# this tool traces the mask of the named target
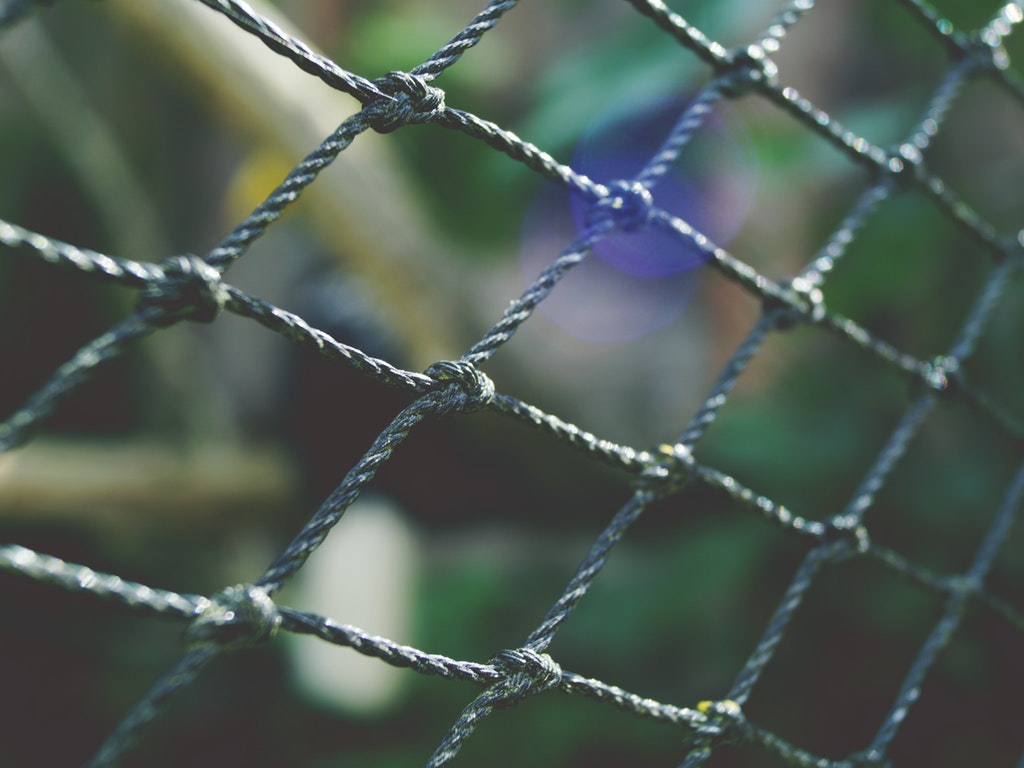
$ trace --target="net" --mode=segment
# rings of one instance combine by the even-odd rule
[[[790,3],[753,39],[728,49],[659,0],[630,0],[638,24],[653,25],[703,67],[702,83],[634,174],[599,182],[497,124],[450,104],[451,96],[433,83],[502,22],[515,0],[493,1],[422,64],[373,79],[348,71],[239,1],[200,0],[281,56],[281,66],[293,66],[360,101],[362,108],[339,124],[231,233],[202,255],[176,255],[155,263],[91,251],[2,219],[0,238],[9,251],[134,290],[138,304],[62,363],[0,426],[0,447],[7,452],[25,443],[89,378],[150,335],[183,323],[212,323],[230,312],[373,381],[401,391],[408,400],[272,562],[249,582],[200,596],[138,583],[13,542],[0,546],[0,565],[7,573],[186,624],[184,654],[139,699],[97,750],[89,765],[113,765],[126,758],[182,692],[231,651],[254,648],[281,633],[308,634],[398,667],[479,687],[432,752],[415,759],[433,767],[452,762],[485,718],[535,696],[559,690],[661,725],[679,736],[679,765],[724,764],[740,753],[751,763],[833,768],[890,764],[905,725],[929,700],[928,680],[973,613],[1003,625],[1018,645],[1024,619],[1004,593],[1020,587],[1011,577],[998,593],[987,584],[1024,495],[1024,466],[1017,465],[1024,432],[1013,413],[1021,327],[1004,329],[1009,358],[975,376],[969,364],[1018,288],[1024,238],[973,207],[930,164],[931,153],[967,86],[983,81],[1018,108],[1024,94],[1005,47],[1024,12],[1016,2],[999,7],[985,24],[968,35],[927,3],[905,0],[898,8],[944,57],[943,74],[920,116],[890,148],[852,130],[790,85],[776,61],[819,10],[808,0]],[[339,340],[300,316],[227,282],[226,274],[361,134],[411,133],[422,126],[442,127],[475,140],[571,194],[580,211],[578,230],[485,334],[455,360],[441,360],[418,373]],[[595,538],[575,573],[533,630],[486,661],[467,661],[374,636],[334,618],[290,608],[275,599],[410,435],[432,422],[487,410],[621,473],[630,495]],[[762,308],[758,318],[734,350],[691,419],[654,448],[639,448],[608,440],[508,393],[482,369],[612,239],[654,232],[692,259],[736,286]],[[728,498],[748,516],[764,518],[801,553],[731,687],[702,702],[658,698],[564,668],[549,647],[586,601],[623,538],[654,506],[704,504],[707,492]],[[858,361],[855,370],[881,371],[904,383],[912,394],[887,436],[879,436],[853,490],[834,508],[802,514],[780,500],[798,491],[763,492],[744,476],[718,467],[716,450],[701,451],[740,380],[774,339],[803,333],[826,336]],[[819,239],[815,257],[794,275],[779,280],[720,246],[694,223],[659,205],[659,192],[723,103],[755,102],[779,111],[864,172],[857,197],[833,230]],[[843,601],[832,574],[855,566],[874,567],[935,597],[938,609],[905,665],[885,713],[857,731],[857,746],[842,753],[822,753],[789,737],[768,703],[756,704],[760,682],[786,647],[784,637],[823,582]],[[846,265],[873,222],[908,200],[924,201],[962,241],[962,259],[987,263],[976,288],[954,276],[948,290],[971,299],[929,356],[912,353],[836,309],[849,289],[831,276]],[[899,476],[913,445],[944,412],[966,413],[978,442],[949,450],[950,459],[927,468],[937,485],[984,445],[1000,470],[997,492],[959,513],[984,522],[966,566],[943,569],[921,564],[903,548],[882,545],[871,514],[877,499]],[[1001,701],[986,701],[981,693],[949,719],[1014,720]],[[4,4],[0,17],[7,43],[36,5],[26,0]],[[893,313],[915,310],[900,303],[905,284],[888,293],[869,283],[855,288],[896,297]],[[842,409],[851,395],[830,389],[834,409]],[[635,627],[633,633],[649,640],[651,629]]]

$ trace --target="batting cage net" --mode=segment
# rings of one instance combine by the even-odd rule
[[[1013,62],[1022,5],[908,0],[799,0],[770,10],[751,0],[552,2],[282,2],[268,7],[231,0],[10,1],[1,4],[0,307],[3,419],[0,429],[2,748],[4,765],[587,766],[1021,766],[1022,533],[1013,526],[1024,496],[1024,302],[1021,297],[1024,88]]]

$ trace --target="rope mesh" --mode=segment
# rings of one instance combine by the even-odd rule
[[[921,117],[891,149],[851,131],[784,81],[772,59],[814,8],[812,0],[791,2],[747,45],[726,49],[660,0],[631,0],[629,5],[707,67],[708,81],[684,110],[659,148],[633,178],[600,184],[498,125],[450,104],[434,81],[499,24],[516,0],[493,1],[421,65],[371,80],[347,71],[236,0],[199,0],[309,74],[359,100],[363,107],[308,154],[245,220],[204,255],[175,255],[157,264],[114,258],[0,219],[0,240],[9,250],[139,291],[135,310],[74,354],[0,425],[0,450],[20,447],[91,374],[150,334],[186,321],[210,323],[226,312],[252,321],[411,398],[264,572],[212,596],[180,594],[129,581],[13,543],[0,546],[0,568],[11,574],[187,623],[185,655],[131,709],[88,764],[98,767],[120,763],[177,694],[226,652],[261,644],[280,632],[308,634],[392,665],[481,687],[424,763],[435,768],[452,762],[480,723],[498,710],[551,689],[588,698],[675,728],[688,737],[677,758],[687,768],[703,765],[727,744],[746,744],[788,765],[834,768],[890,764],[890,746],[916,703],[929,694],[924,685],[937,658],[962,626],[968,606],[999,617],[1020,632],[1024,618],[1010,600],[990,592],[985,582],[1024,497],[1024,463],[1016,470],[995,510],[972,510],[992,522],[963,573],[939,573],[873,541],[868,512],[935,411],[965,403],[980,423],[1020,451],[1024,434],[1005,407],[974,386],[964,370],[1010,286],[1018,288],[1024,235],[1002,232],[962,199],[928,165],[928,154],[966,83],[985,79],[1010,99],[1024,104],[1024,92],[1003,44],[1024,16],[1019,3],[1005,4],[981,30],[961,32],[928,3],[904,0],[901,8],[941,46],[949,64]],[[386,134],[428,124],[464,133],[587,201],[587,226],[459,359],[438,362],[419,374],[340,342],[295,314],[227,283],[226,273],[340,153],[367,131]],[[598,536],[561,594],[529,635],[483,664],[426,652],[365,633],[334,619],[275,604],[274,596],[304,564],[400,445],[427,417],[444,419],[484,409],[512,419],[630,477],[631,495]],[[502,391],[482,368],[605,237],[645,228],[657,229],[700,253],[704,262],[763,305],[762,314],[724,366],[697,412],[670,441],[648,450],[610,442]],[[800,543],[805,553],[733,685],[716,700],[687,705],[654,699],[563,669],[549,649],[633,524],[656,502],[689,494],[695,486],[720,490]],[[837,338],[912,384],[913,397],[843,509],[816,519],[805,517],[703,459],[700,443],[729,401],[734,388],[766,342],[799,326]],[[864,191],[809,264],[787,281],[773,280],[658,204],[658,183],[702,130],[715,102],[759,99],[783,111],[866,171]],[[909,667],[887,714],[861,749],[848,755],[817,755],[751,720],[744,711],[814,585],[833,565],[867,560],[935,593],[944,602],[940,615]],[[918,358],[828,307],[830,274],[870,219],[895,199],[912,193],[923,196],[991,261],[989,277],[943,353],[928,359]],[[13,37],[34,4],[16,0],[0,7],[4,35]]]

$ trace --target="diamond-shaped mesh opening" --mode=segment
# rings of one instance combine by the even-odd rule
[[[1021,121],[1024,116],[1024,105],[1009,96],[1005,90],[987,78],[968,82],[951,111],[945,129],[939,133],[928,156],[930,167],[948,183],[949,187],[1000,231],[1012,231],[1020,226],[1020,211],[1024,198],[1017,181],[1024,170],[1024,132],[1021,128]]]
[[[822,755],[838,760],[864,748],[885,719],[900,682],[941,609],[941,598],[905,581],[874,563],[857,562],[833,566],[820,574],[791,625],[772,665],[767,668],[748,707],[773,731]],[[880,605],[878,595],[887,594],[890,598]]]

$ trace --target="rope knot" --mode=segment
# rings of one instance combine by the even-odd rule
[[[666,443],[660,445],[650,461],[641,473],[641,478],[650,483],[656,483],[667,492],[677,491],[692,480],[695,462],[691,450],[687,445],[680,443],[672,445]]]
[[[959,360],[955,357],[941,355],[924,364],[922,372],[923,380],[928,387],[937,392],[945,392],[955,380],[955,376],[959,370]]]
[[[221,272],[197,256],[189,254],[169,258],[160,265],[164,278],[150,283],[141,294],[139,304],[141,309],[151,306],[160,307],[164,312],[163,317],[156,322],[164,327],[183,319],[207,323],[214,320],[230,298],[229,294],[221,279]]]
[[[497,706],[511,706],[530,694],[542,692],[558,685],[562,678],[562,670],[550,655],[539,653],[527,648],[500,650],[491,662],[500,672],[504,673],[504,680],[502,702]]]
[[[445,395],[439,412],[443,414],[470,412],[484,407],[490,403],[495,393],[495,386],[492,380],[472,363],[461,361],[442,361],[434,363],[426,369],[425,373],[444,387],[440,391]]]
[[[827,541],[845,541],[852,546],[853,550],[859,554],[864,554],[870,549],[871,543],[867,528],[853,515],[836,515],[829,522],[824,531],[823,539]]]
[[[185,635],[186,643],[191,646],[214,644],[224,647],[240,647],[256,645],[272,638],[281,624],[282,618],[273,600],[263,588],[253,585],[234,585],[223,590],[197,609],[197,614],[187,629]]]
[[[697,732],[707,736],[719,736],[726,730],[729,725],[743,719],[742,709],[739,703],[729,699],[720,701],[712,701],[708,700],[699,702],[696,709],[705,716],[706,722],[697,728]]]
[[[1014,5],[1009,3],[1003,10],[994,23],[984,28],[972,37],[971,43],[974,64],[979,68],[1000,71],[1007,70],[1011,63],[1009,54],[1003,43],[1003,39],[1011,30],[1011,25],[1021,20],[1019,9],[1014,12],[1010,18],[1005,17],[1006,11]]]
[[[373,82],[387,95],[370,103],[366,108],[371,127],[380,134],[389,133],[406,124],[427,122],[436,114],[444,109],[444,91],[428,85],[426,80],[421,76],[399,71],[392,71]]]
[[[920,148],[912,143],[903,143],[889,153],[886,167],[889,173],[900,183],[908,182],[911,178],[918,177],[923,173],[923,156]]]
[[[728,67],[725,72],[726,76],[726,82],[722,89],[723,94],[732,97],[740,96],[760,84],[774,86],[778,84],[778,69],[776,64],[768,57],[763,48],[757,45],[750,45],[745,48],[732,50],[729,55]]]
[[[772,296],[766,300],[766,309],[782,307],[784,310],[776,322],[777,331],[789,330],[801,322],[819,323],[826,317],[826,308],[824,302],[824,296],[815,279],[800,275],[789,282],[786,292],[793,301],[787,302]]]
[[[616,180],[607,184],[608,194],[600,198],[594,203],[589,216],[589,224],[593,225],[605,220],[611,220],[620,230],[629,232],[644,228],[650,219],[654,210],[653,197],[648,187],[637,181]]]

